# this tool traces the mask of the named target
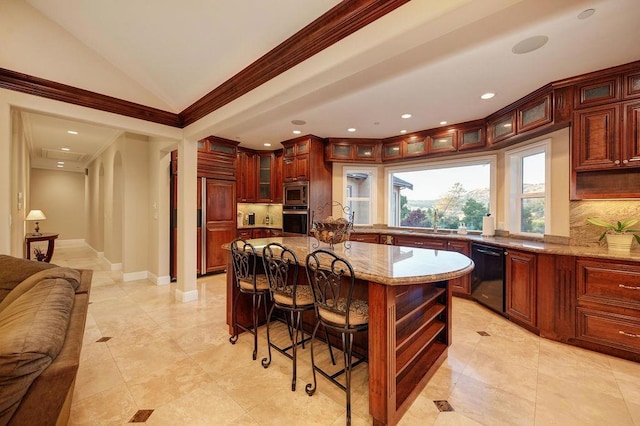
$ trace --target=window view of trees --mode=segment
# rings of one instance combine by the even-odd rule
[[[414,186],[400,189],[399,205],[399,223],[391,226],[433,228],[435,219],[437,229],[456,229],[464,223],[468,230],[482,230],[482,219],[489,211],[490,189],[490,168],[489,163],[481,164],[407,172],[394,173],[393,177],[410,183]],[[442,184],[446,182],[452,182],[447,186]]]

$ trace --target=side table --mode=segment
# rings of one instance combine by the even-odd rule
[[[59,234],[55,233],[41,233],[39,234],[27,233],[25,237],[25,255],[26,259],[31,259],[31,243],[34,242],[44,241],[48,241],[48,245],[46,255],[44,259],[45,262],[49,263],[54,253],[55,241],[58,238]]]

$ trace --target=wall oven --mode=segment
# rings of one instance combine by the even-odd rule
[[[506,252],[503,248],[485,245],[476,243],[472,243],[471,248],[472,250],[471,257],[475,265],[471,275],[471,284],[472,288],[471,297],[480,303],[500,314],[506,317],[505,308],[505,256]]]
[[[282,228],[284,234],[301,234],[306,235],[308,232],[308,226],[309,216],[307,206],[301,206],[297,207],[293,206],[284,206],[282,213]]]
[[[296,182],[294,183],[285,183],[283,187],[283,198],[284,196],[283,204],[285,209],[291,207],[303,207],[306,209],[308,205],[308,182]]]

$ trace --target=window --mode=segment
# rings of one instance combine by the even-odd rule
[[[509,202],[507,206],[510,232],[517,234],[528,234],[536,236],[543,236],[548,228],[550,205],[550,196],[546,183],[550,181],[549,177],[550,169],[548,162],[550,161],[550,139],[545,141],[506,152],[507,166],[509,170],[507,174],[509,190]]]
[[[375,169],[367,168],[345,167],[343,181],[345,182],[344,195],[344,206],[349,209],[349,213],[354,213],[354,225],[372,225],[376,219],[373,208],[375,205],[375,193],[376,173]]]
[[[468,230],[482,230],[482,217],[492,212],[491,207],[495,205],[495,191],[494,186],[496,157],[492,155],[464,160],[433,162],[419,166],[388,168],[389,200],[388,225],[396,227],[415,227],[449,229],[456,229],[464,223]]]

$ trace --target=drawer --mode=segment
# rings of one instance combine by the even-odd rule
[[[401,236],[395,236],[395,245],[400,246],[415,247],[431,249],[442,250],[446,250],[447,247],[446,240],[433,239],[427,237],[423,238],[419,237]]]
[[[640,353],[640,318],[636,318],[613,313],[580,308],[578,308],[577,329],[577,338],[583,340],[638,353]]]
[[[578,301],[588,300],[620,306],[640,309],[640,267],[635,265],[611,263],[599,261],[577,260],[578,296]]]
[[[378,234],[356,233],[351,233],[350,237],[349,238],[350,241],[365,242],[370,243],[378,243]]]

